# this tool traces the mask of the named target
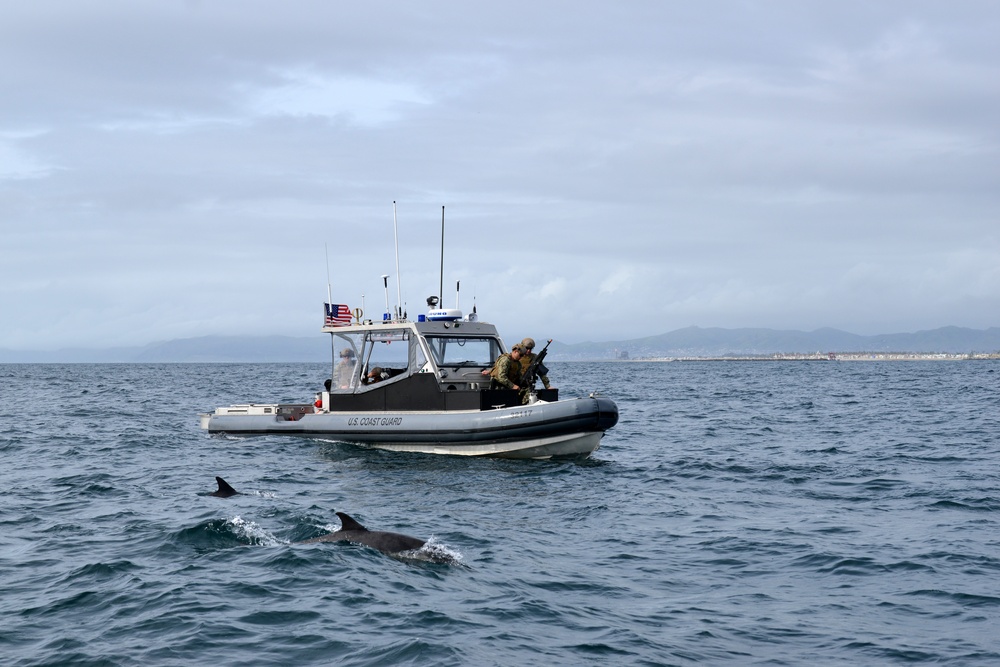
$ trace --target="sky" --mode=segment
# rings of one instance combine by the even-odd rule
[[[366,2],[224,0],[0,2],[0,349],[31,350],[132,345],[209,335],[317,335],[326,294],[379,320],[387,299],[381,276],[389,274],[388,300],[415,318],[444,280],[444,305],[472,310],[512,335],[575,342],[631,339],[691,326],[812,330],[828,326],[863,335],[917,331],[951,325],[983,329],[1000,325],[1000,13],[997,2],[737,1]]]

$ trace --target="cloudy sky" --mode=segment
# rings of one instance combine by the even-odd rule
[[[452,306],[461,280],[461,304],[508,333],[576,342],[632,338],[694,325],[812,330],[831,326],[864,335],[954,326],[1000,326],[1000,5],[993,2],[805,2],[798,0],[707,2],[259,2],[251,0],[0,2],[0,347],[20,350],[127,345],[214,334],[316,335],[327,290],[327,254],[334,299],[379,317],[386,303],[380,275],[390,274],[390,302],[396,303],[393,200],[399,239],[399,293],[411,317],[439,287],[441,207],[445,206],[445,304]]]

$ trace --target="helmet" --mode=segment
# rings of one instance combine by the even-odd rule
[[[526,337],[521,341],[520,346],[525,350],[532,350],[535,346],[535,342],[531,337]]]

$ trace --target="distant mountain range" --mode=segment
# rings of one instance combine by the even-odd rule
[[[824,328],[809,332],[755,328],[732,329],[689,327],[656,336],[606,343],[584,343],[557,347],[553,342],[553,353],[564,359],[639,358],[674,357],[713,357],[733,355],[766,355],[783,353],[874,352],[948,353],[989,352],[1000,351],[1000,328],[994,327],[983,330],[955,327],[947,327],[919,332],[864,336],[830,328]]]
[[[321,335],[312,337],[264,336],[209,336],[157,342],[143,346],[96,349],[70,348],[52,351],[15,351],[0,349],[0,363],[171,363],[244,362],[257,363],[280,362],[315,362],[330,361],[331,357],[329,337]]]
[[[660,335],[627,340],[570,344],[553,341],[548,358],[552,361],[597,360],[622,358],[693,357],[714,357],[732,355],[764,355],[780,353],[874,352],[955,353],[982,352],[1000,352],[1000,328],[992,327],[984,330],[950,327],[918,332],[864,336],[829,328],[809,332],[755,328],[733,329],[689,327]],[[264,336],[209,336],[152,343],[144,346],[97,349],[72,348],[53,351],[17,351],[0,349],[0,363],[186,363],[209,362],[258,363],[294,362],[330,362],[330,339],[321,334],[313,337]]]

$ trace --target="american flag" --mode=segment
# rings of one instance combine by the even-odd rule
[[[325,320],[324,325],[329,327],[344,326],[350,325],[351,321],[351,314],[347,305],[341,304],[335,304],[325,303]]]

